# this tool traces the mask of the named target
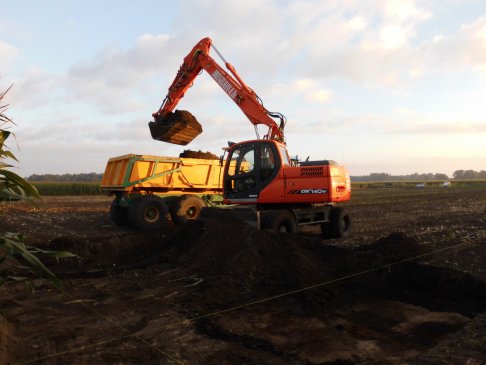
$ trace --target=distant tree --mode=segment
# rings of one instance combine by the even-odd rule
[[[482,170],[478,172],[479,171],[471,170],[455,170],[453,174],[453,178],[456,180],[478,179],[485,179],[486,177],[486,171]]]
[[[477,179],[479,177],[479,173],[477,171],[471,170],[466,170],[464,173],[464,179]]]
[[[386,173],[371,173],[370,176],[370,180],[373,181],[386,181],[390,179],[391,177],[391,175]]]
[[[454,171],[453,175],[453,179],[458,180],[463,179],[464,177],[464,170],[458,170]]]
[[[441,173],[436,173],[434,177],[434,180],[447,180],[449,179],[448,175]]]

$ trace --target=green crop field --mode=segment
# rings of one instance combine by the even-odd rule
[[[92,195],[99,195],[103,194],[99,182],[33,182],[32,184],[37,188],[41,196],[69,196]]]

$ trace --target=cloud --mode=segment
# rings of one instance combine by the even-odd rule
[[[323,83],[317,81],[309,78],[296,78],[287,83],[279,83],[267,88],[263,89],[265,95],[268,96],[269,100],[279,100],[281,104],[287,104],[286,100],[287,98],[289,103],[293,100],[301,100],[313,104],[322,104],[329,103],[332,99],[333,93],[327,88],[323,86]]]
[[[463,71],[477,71],[486,72],[486,16],[482,16],[470,24],[463,25],[459,31],[452,35],[446,35],[438,34],[431,40],[425,43],[421,50],[426,60],[426,67],[434,72]]]
[[[33,109],[34,108],[43,106],[51,102],[56,102],[60,97],[61,78],[57,75],[48,74],[37,68],[32,67],[25,70],[15,81],[11,92],[12,104],[15,108]]]
[[[366,114],[366,113],[355,115],[337,110],[332,110],[325,114],[313,114],[310,118],[302,116],[294,120],[287,130],[288,134],[307,134],[360,135],[366,134],[372,137],[387,135],[399,136],[408,135],[432,135],[437,137],[442,136],[475,135],[486,134],[486,120],[483,122],[474,120],[444,120],[439,116],[422,114],[406,109],[398,108],[390,114]]]
[[[20,53],[19,49],[12,45],[8,43],[4,42],[0,40],[0,77],[6,74],[12,65],[15,60],[16,60]]]
[[[181,63],[182,55],[172,48],[175,42],[167,35],[155,35],[145,34],[138,38],[135,44],[126,50],[116,49],[106,49],[93,59],[72,66],[65,78],[65,84],[68,100],[73,101],[83,101],[91,103],[96,106],[105,113],[120,113],[140,110],[146,106],[143,101],[145,97],[144,90],[152,81],[151,77],[158,79],[158,75],[166,73],[169,65],[174,64],[173,60],[177,58]],[[175,75],[177,68],[172,66],[171,72]]]

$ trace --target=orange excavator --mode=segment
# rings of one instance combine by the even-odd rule
[[[236,143],[229,143],[228,154],[224,168],[223,185],[224,203],[234,205],[227,209],[249,218],[244,219],[259,228],[288,232],[296,232],[299,226],[319,226],[324,235],[330,237],[343,237],[349,234],[351,227],[351,219],[349,213],[341,207],[337,207],[336,203],[351,200],[351,187],[349,175],[344,167],[331,160],[299,161],[290,159],[287,150],[284,135],[286,119],[281,113],[271,112],[266,109],[258,96],[242,79],[231,64],[227,62],[213,44],[210,38],[204,38],[196,44],[186,57],[168,91],[167,95],[158,111],[153,113],[154,121],[148,123],[153,139],[185,146],[202,132],[202,127],[195,117],[187,111],[173,110],[200,73],[205,70],[237,105],[255,127],[257,139]],[[227,70],[223,69],[209,54],[211,47],[223,61]],[[261,139],[257,127],[262,124],[268,127],[268,131]]]

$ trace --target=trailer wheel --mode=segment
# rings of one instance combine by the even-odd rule
[[[145,195],[138,198],[132,202],[128,209],[128,214],[129,222],[136,228],[143,230],[153,230],[160,229],[167,221],[166,217],[168,210],[166,204],[159,197],[151,195]]]
[[[348,212],[344,209],[340,207],[332,208],[330,219],[330,226],[333,238],[341,238],[346,237],[350,234],[351,230],[352,224],[351,218]]]
[[[177,199],[173,202],[170,208],[170,215],[173,222],[177,225],[185,224],[190,220],[194,220],[198,218],[202,209],[207,206],[204,200],[198,196],[192,195],[183,195]]]
[[[294,215],[291,211],[287,210],[273,210],[271,211],[265,212],[262,215],[262,228],[273,231],[287,233],[295,233],[297,230],[297,225],[296,220]]]
[[[119,205],[118,203],[118,199],[114,199],[111,204],[110,207],[110,212],[109,212],[111,220],[114,224],[120,226],[125,227],[129,225],[128,213],[128,209],[125,207]]]

